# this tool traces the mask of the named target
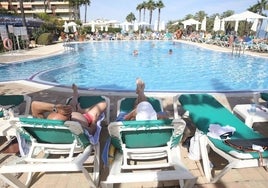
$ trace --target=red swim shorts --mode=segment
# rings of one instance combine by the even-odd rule
[[[93,119],[93,115],[89,114],[90,113],[86,113],[82,115],[86,118],[89,125],[92,123]]]

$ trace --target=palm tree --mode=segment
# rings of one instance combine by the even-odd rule
[[[137,11],[138,9],[139,13],[139,22],[141,22],[141,10],[143,9],[143,5],[142,4],[138,4],[136,8]]]
[[[19,2],[21,13],[22,21],[22,25],[27,28],[26,20],[23,6],[23,0],[20,0]]]
[[[156,3],[152,0],[149,0],[147,3],[147,8],[149,11],[149,23],[151,26],[152,20],[153,9],[154,11],[156,7]]]
[[[86,24],[87,19],[86,21],[87,17],[87,6],[90,6],[91,1],[89,0],[84,0],[84,3],[83,3],[85,6],[85,10],[84,21]]]
[[[258,13],[262,15],[264,10],[267,10],[267,6],[268,4],[267,0],[262,0],[257,2],[259,3],[257,4],[259,7],[259,12]]]
[[[136,19],[135,15],[131,12],[131,13],[127,15],[126,19],[127,21],[132,23],[132,22],[136,20]]]
[[[49,8],[51,8],[50,0],[44,0],[44,10],[45,14],[47,10]]]
[[[157,27],[157,31],[159,31],[160,18],[161,10],[161,9],[165,7],[162,1],[160,0],[156,3],[156,8],[158,8],[158,18]]]
[[[143,20],[145,23],[145,14],[147,7],[147,3],[144,1],[141,5],[142,9],[144,10],[143,13]]]
[[[250,7],[248,10],[259,14],[265,16],[267,15],[262,13],[264,12],[263,11],[268,9],[268,1],[266,0],[260,0],[262,1],[258,1],[258,3]],[[259,23],[261,26],[263,22],[263,19],[261,19]],[[260,32],[258,32],[257,37],[259,33]]]
[[[25,28],[26,26],[26,35],[28,35],[28,32],[27,29],[28,31],[27,27],[25,15],[23,5],[23,0],[20,0],[19,2],[21,13],[22,20],[22,24]]]
[[[66,0],[69,2],[69,6],[72,7],[73,11],[72,10],[74,20],[78,20],[80,17],[80,12],[79,8],[81,4],[82,5],[84,1],[76,0]]]

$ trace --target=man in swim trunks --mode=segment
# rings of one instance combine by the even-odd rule
[[[107,106],[106,102],[105,101],[97,103],[97,104],[88,108],[84,109],[81,108],[79,103],[78,102],[78,96],[79,98],[77,86],[74,83],[72,87],[73,91],[73,96],[71,101],[69,105],[61,104],[54,104],[45,102],[37,101],[33,101],[31,105],[32,113],[33,117],[40,118],[44,118],[58,120],[64,120],[62,121],[70,120],[79,122],[83,127],[85,129],[93,136],[96,131],[96,124],[100,116],[105,110]],[[47,117],[46,118],[46,113],[48,113]]]

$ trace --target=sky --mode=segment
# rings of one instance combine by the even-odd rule
[[[195,15],[199,11],[204,11],[209,16],[217,13],[221,14],[228,10],[232,10],[236,13],[240,13],[244,11],[251,6],[257,3],[257,0],[162,0],[165,6],[161,11],[161,20],[166,22],[171,21],[175,21],[184,18],[187,14],[191,14]],[[142,3],[144,1],[149,1],[147,0],[91,0],[91,3],[87,11],[87,22],[98,19],[116,20],[120,22],[124,22],[127,15],[132,12],[135,16],[138,21],[139,17],[139,13],[136,9],[137,5]],[[152,21],[157,20],[158,12],[157,10],[153,11],[153,16]],[[81,18],[84,22],[84,11],[85,13],[84,6],[81,10]],[[146,11],[146,21],[148,22],[150,12]],[[143,17],[143,10],[142,15]]]

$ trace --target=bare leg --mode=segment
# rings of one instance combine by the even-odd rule
[[[147,98],[144,93],[145,85],[145,83],[139,78],[137,78],[136,81],[136,92],[138,95],[138,96],[135,103],[135,108],[140,102],[147,101]]]
[[[77,109],[79,105],[77,104],[79,104],[78,101],[79,94],[78,93],[78,89],[76,85],[74,84],[72,85],[73,93],[72,99],[69,104],[70,105],[71,105],[74,112],[75,112],[79,109]]]
[[[92,117],[92,121],[89,126],[91,130],[90,133],[93,135],[95,132],[97,127],[96,124],[100,116],[105,110],[107,106],[107,104],[104,100],[104,102],[100,102],[95,105],[89,109],[83,109],[88,111],[84,112],[88,114]]]
[[[88,108],[82,109],[78,101],[79,96],[78,91],[78,89],[76,85],[74,83],[72,86],[73,92],[72,101],[71,99],[70,104],[75,112],[78,112],[82,114],[88,113],[92,118],[92,122],[87,126],[88,131],[93,135],[95,133],[96,129],[96,124],[98,120],[100,115],[104,112],[107,106],[106,102],[100,102],[97,104],[93,106]]]
[[[127,114],[124,118],[126,120],[134,120],[136,116],[136,108],[139,103],[145,101],[147,101],[147,98],[144,93],[145,85],[145,83],[139,78],[137,78],[136,81],[136,94],[138,94],[137,98],[134,105],[133,110]]]

